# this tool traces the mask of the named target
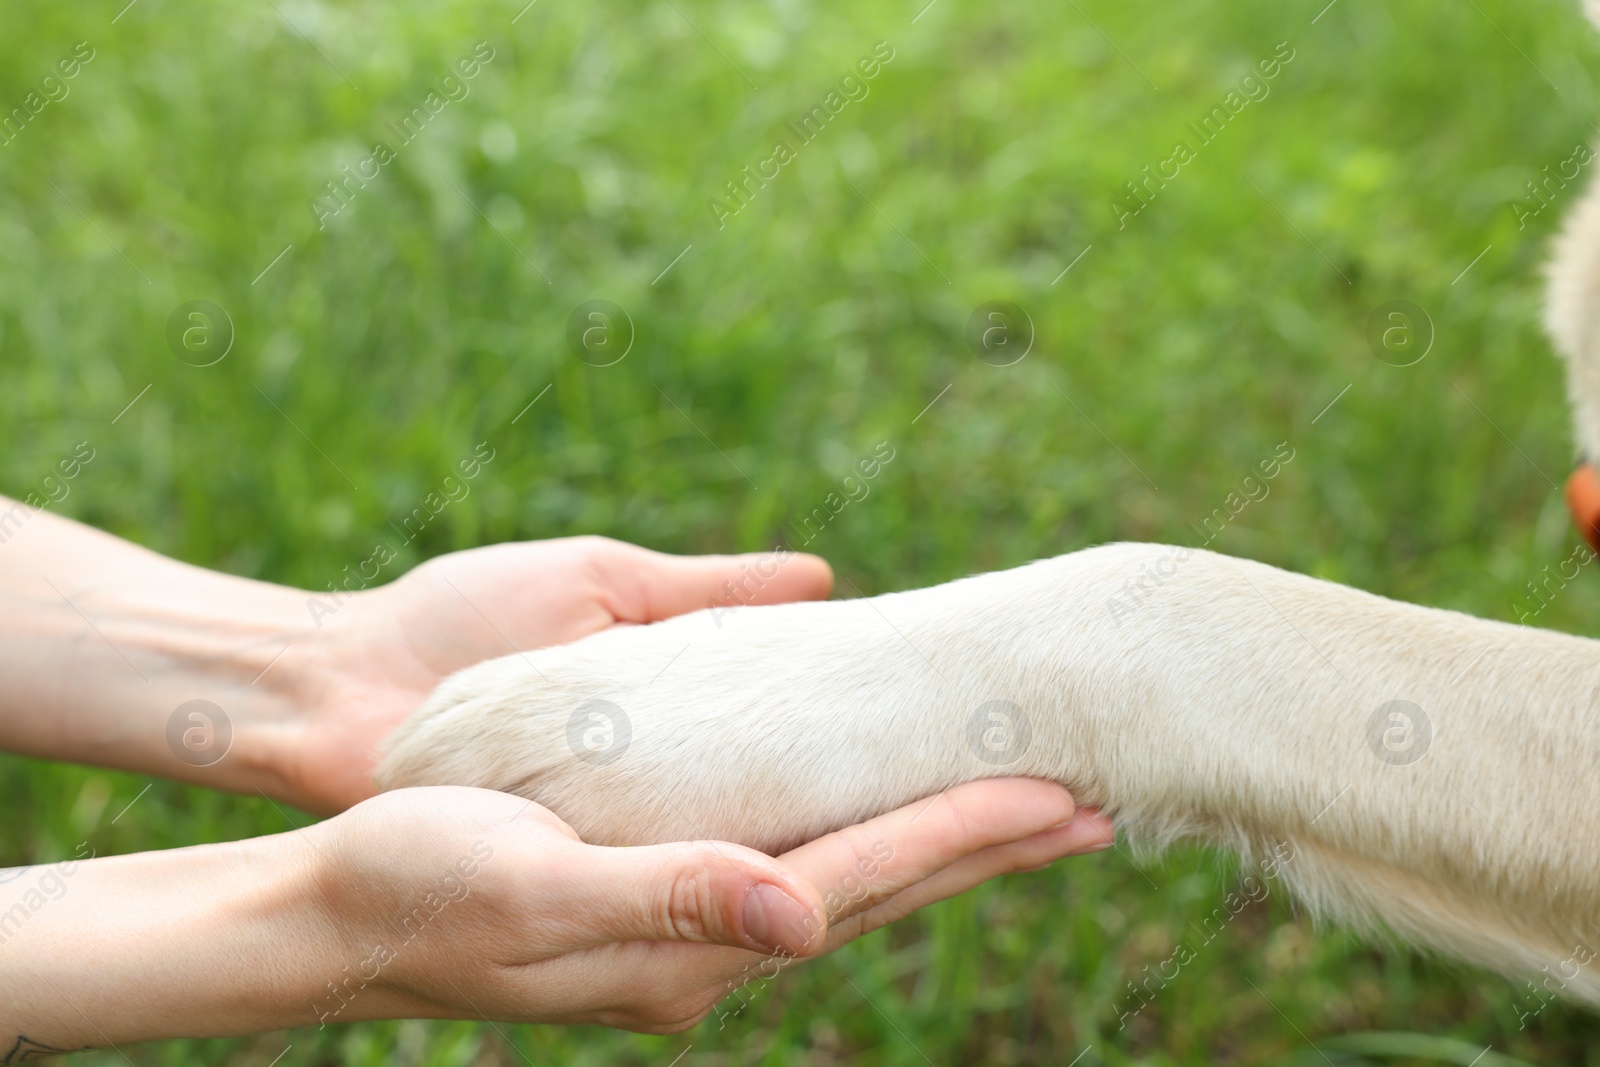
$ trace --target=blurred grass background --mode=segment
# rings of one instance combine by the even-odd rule
[[[0,152],[0,490],[24,496],[82,439],[98,450],[59,510],[206,567],[319,589],[368,555],[479,440],[498,458],[388,572],[483,541],[598,532],[681,553],[770,547],[882,439],[898,456],[813,544],[864,594],[924,584],[1123,537],[1194,544],[1196,525],[1281,441],[1296,458],[1213,546],[1396,597],[1513,620],[1527,583],[1574,546],[1556,487],[1572,462],[1559,370],[1538,327],[1541,257],[1576,184],[1521,228],[1510,203],[1594,133],[1598,50],[1574,3],[1213,0],[1155,6],[1092,0],[1011,10],[953,0],[857,0],[380,3],[13,0],[0,17],[0,105],[9,113],[80,40],[95,56]],[[1115,852],[994,883],[759,989],[742,1016],[669,1039],[547,1028],[413,1022],[127,1048],[134,1064],[670,1064],[1057,1064],[1474,1063],[1600,1064],[1600,1023],[1560,1004],[1519,1025],[1532,1000],[1513,982],[1315,929],[1277,894],[1245,911],[1124,1029],[1129,984],[1162,962],[1238,880],[1225,858],[1186,849],[1137,867]],[[0,863],[54,859],[88,838],[103,855],[283,830],[267,803],[158,782],[129,818],[108,826],[143,778],[0,759]],[[707,202],[881,41],[895,59],[722,230]],[[496,58],[322,230],[310,205],[482,40]],[[1111,200],[1157,161],[1282,41],[1295,59],[1122,230]],[[1022,304],[1038,331],[1027,359],[1003,369],[976,360],[961,338],[972,308],[994,298]],[[163,337],[174,308],[196,298],[223,305],[237,333],[226,359],[202,369],[179,362]],[[1437,333],[1427,358],[1403,369],[1376,360],[1364,336],[1372,310],[1396,298],[1421,305]],[[637,335],[626,360],[598,369],[567,350],[567,315],[592,298],[626,308]],[[1600,628],[1600,581],[1586,573],[1540,615],[1538,623],[1589,634]]]

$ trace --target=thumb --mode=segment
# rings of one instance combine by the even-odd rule
[[[607,855],[595,868],[598,898],[587,902],[587,909],[596,920],[589,944],[597,945],[621,941],[674,941],[719,944],[768,954],[807,955],[825,943],[827,922],[823,903],[814,888],[772,858],[742,846],[718,842],[695,842],[640,847],[599,849]]]

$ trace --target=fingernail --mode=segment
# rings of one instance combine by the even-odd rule
[[[770,951],[798,955],[803,953],[810,947],[817,922],[809,909],[774,885],[764,883],[754,886],[747,895],[742,910],[742,921],[746,938]]]

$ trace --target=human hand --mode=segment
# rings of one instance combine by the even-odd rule
[[[760,604],[826,598],[833,582],[830,568],[818,557],[787,552],[736,556],[675,557],[603,538],[583,537],[537,542],[506,543],[458,552],[428,561],[387,586],[354,594],[315,634],[308,656],[294,665],[306,679],[297,718],[266,738],[276,793],[306,810],[335,813],[373,794],[372,775],[383,739],[449,674],[486,659],[572,641],[615,625],[649,623],[716,604]]]
[[[676,557],[597,537],[500,544],[437,557],[382,588],[334,596],[223,574],[170,559],[57,515],[38,511],[6,545],[0,579],[0,749],[43,758],[111,766],[246,793],[259,793],[328,815],[373,794],[372,773],[382,741],[446,676],[477,661],[570,641],[619,624],[652,622],[711,605],[756,604],[827,597],[832,573],[819,558],[776,550],[765,555]]]
[[[1039,780],[1009,779],[971,783],[803,846],[776,860],[736,845],[706,841],[620,849],[585,845],[550,812],[513,795],[463,786],[391,791],[317,825],[261,838],[110,857],[75,859],[23,870],[0,889],[0,907],[24,914],[0,958],[0,1042],[39,1052],[179,1037],[217,1037],[357,1019],[431,1017],[596,1023],[661,1033],[687,1028],[744,984],[771,977],[796,956],[815,955],[994,875],[1111,844],[1111,827],[1097,812],[1078,812],[1062,788]]]
[[[935,901],[957,894],[991,877],[1110,846],[1115,831],[1098,811],[1078,811],[1062,787],[1030,778],[976,781],[814,841],[775,859],[738,845],[708,841],[616,849],[588,845],[549,810],[510,794],[460,787],[429,787],[388,792],[313,828],[326,863],[321,889],[344,939],[340,970],[315,1005],[322,1022],[413,1016],[598,1024],[656,1033],[687,1030],[744,983],[773,975],[792,958],[819,955]]]

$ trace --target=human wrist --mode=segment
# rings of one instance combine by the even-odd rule
[[[314,1000],[342,964],[348,934],[322,890],[331,860],[313,828],[227,844],[211,857],[216,891],[209,908],[201,906],[196,926],[206,929],[213,958],[195,966],[196,975],[233,975],[233,980],[224,984],[210,1012],[202,1013],[197,1036],[228,1036],[315,1023]],[[218,1019],[215,1035],[205,1018]]]
[[[100,726],[82,734],[65,758],[122,767],[234,791],[286,796],[288,768],[319,674],[318,632],[306,620],[302,595],[289,588],[210,572],[163,560],[159,570],[140,574],[139,580],[91,589],[77,606],[102,632],[106,673],[122,682],[85,687],[67,718]]]
[[[0,564],[0,747],[21,754],[130,769],[245,791],[274,789],[280,758],[316,687],[319,635],[306,611],[306,595],[288,588],[220,574],[180,562],[59,516],[41,514],[7,543]],[[194,730],[180,713],[169,744],[169,729],[181,704],[206,700],[221,710],[205,715],[205,729]],[[181,742],[202,740],[217,726],[216,744],[185,752]]]

